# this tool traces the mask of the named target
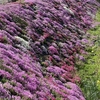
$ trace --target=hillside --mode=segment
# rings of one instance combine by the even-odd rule
[[[85,57],[84,57],[87,53],[86,48],[89,46],[88,41],[88,36],[87,31],[92,27],[92,23],[99,5],[96,1],[92,0],[37,0],[39,1],[33,0],[26,1],[23,3],[10,3],[0,6],[0,96],[1,100],[58,100],[86,100],[81,90],[77,84],[79,84],[81,80],[79,76],[77,75],[77,71],[76,62],[85,62]]]

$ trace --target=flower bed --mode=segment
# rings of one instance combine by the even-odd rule
[[[82,1],[74,0],[42,0],[38,0],[38,2],[33,0],[33,1],[22,4],[9,4],[0,7],[0,98],[4,98],[10,100],[67,100],[85,100],[84,96],[79,88],[76,84],[76,82],[80,82],[80,78],[76,74],[75,63],[77,59],[84,61],[84,57],[80,54],[85,54],[85,45],[88,41],[82,37],[86,34],[86,31],[91,27],[92,19],[96,11],[98,3],[91,1],[93,0],[88,1],[80,0]]]

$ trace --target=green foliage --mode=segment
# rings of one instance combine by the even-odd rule
[[[4,44],[8,43],[7,37],[4,37],[3,39],[3,43],[6,43]]]
[[[86,100],[99,100],[100,98],[100,94],[99,96],[100,92],[100,86],[99,82],[100,78],[99,76],[100,72],[100,48],[97,44],[97,47],[92,47],[92,51],[90,53],[89,58],[88,58],[86,63],[81,66],[82,67],[79,71],[79,75],[80,75],[82,79],[81,86],[79,87],[81,87],[84,94],[86,98]]]
[[[97,26],[90,30],[88,32],[92,34],[96,35],[100,34],[100,25]]]
[[[17,94],[13,88],[12,88],[8,91],[10,91],[11,95],[17,95]]]
[[[6,72],[12,73],[12,70],[4,66],[2,60],[0,60],[0,69],[3,70],[8,71]]]
[[[10,84],[13,86],[16,86],[16,83],[15,82],[11,82],[10,80]]]
[[[62,100],[61,96],[55,91],[53,89],[52,92],[53,96],[57,99],[55,100]]]
[[[100,22],[100,9],[99,9],[96,15],[96,19],[95,17],[96,21]]]
[[[21,18],[17,16],[12,15],[14,16],[12,16],[14,22],[19,26],[22,28],[25,28],[28,24]]]
[[[7,79],[6,78],[2,78],[1,82],[4,83],[8,82],[7,81]]]
[[[97,84],[97,78],[92,76],[91,78],[89,75],[89,77],[83,80],[81,84],[82,90],[84,93],[86,100],[99,100],[100,98],[100,94],[99,96],[100,92],[98,89]]]
[[[93,38],[92,39],[90,38],[92,42],[93,40],[94,46],[90,47],[89,47],[86,49],[89,54],[87,57],[86,62],[80,66],[81,68],[79,70],[79,74],[81,78],[82,79],[81,84],[80,86],[85,96],[86,100],[99,100],[100,98],[100,25],[99,25],[94,28],[90,30],[89,31],[89,32]],[[96,15],[96,21],[100,21],[100,10],[99,10]]]
[[[57,96],[56,100],[64,100],[62,98],[58,97]]]
[[[94,35],[99,35],[100,33],[100,24],[97,23],[100,23],[100,9],[99,9],[96,15],[95,20],[95,21],[98,25],[93,28],[90,30],[88,32]]]

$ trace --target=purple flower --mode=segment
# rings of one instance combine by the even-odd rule
[[[51,54],[58,54],[58,52],[56,48],[54,46],[50,46],[48,49],[48,52]]]

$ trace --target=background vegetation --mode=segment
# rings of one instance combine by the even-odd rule
[[[88,49],[87,47],[87,50],[89,54],[86,58],[85,64],[83,64],[80,66],[78,66],[79,72],[79,74],[82,80],[81,83],[80,87],[81,87],[83,92],[86,99],[87,100],[100,100],[100,10],[99,10],[96,15],[94,23],[95,25],[96,26],[87,32],[89,32],[91,36],[88,38],[93,41],[92,43],[92,47],[91,45]]]

